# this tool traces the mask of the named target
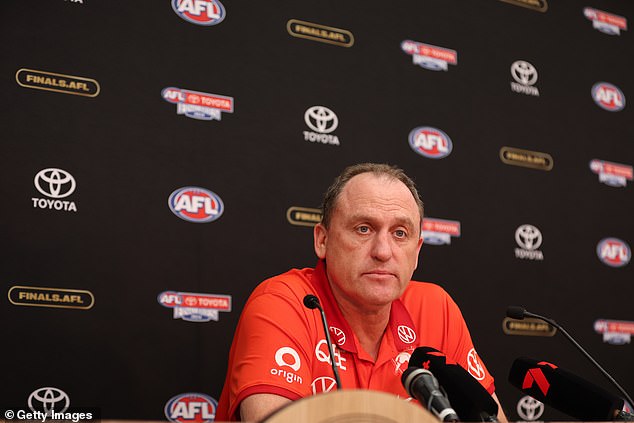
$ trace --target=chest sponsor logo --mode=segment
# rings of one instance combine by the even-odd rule
[[[205,394],[199,393],[183,393],[172,398],[165,404],[164,411],[167,420],[176,423],[210,423],[214,421],[217,409],[217,401],[213,398]]]
[[[35,197],[31,198],[34,208],[73,212],[77,212],[77,207],[74,201],[62,200],[74,194],[77,185],[74,177],[68,172],[59,168],[48,168],[40,171],[34,176],[34,185],[37,190],[47,198],[41,198]]]
[[[49,72],[45,71],[21,68],[16,73],[16,80],[19,85],[23,87],[88,97],[96,97],[100,91],[99,83],[93,79],[82,77]]]
[[[94,296],[90,291],[73,289],[55,288],[24,286],[14,286],[9,289],[8,294],[9,300],[12,304],[22,306],[35,306],[55,308],[66,308],[87,310],[93,307],[94,303]]]
[[[313,227],[317,224],[321,222],[322,216],[321,209],[292,206],[287,210],[286,217],[289,223],[293,225],[300,226],[304,226]]]
[[[415,342],[417,338],[416,332],[411,328],[409,326],[401,325],[397,327],[397,330],[398,336],[401,341],[407,344],[411,344]]]
[[[588,7],[583,8],[583,14],[588,20],[592,21],[593,28],[608,35],[620,35],[621,30],[627,30],[627,19],[624,17]]]
[[[432,218],[423,218],[423,231],[424,243],[432,245],[447,245],[451,244],[451,237],[460,237],[461,229],[460,222],[442,219]]]
[[[631,250],[629,246],[626,242],[619,239],[610,237],[611,238],[605,238],[600,241],[597,246],[597,254],[599,259],[605,264],[611,267],[622,267],[628,264],[631,258]]]
[[[337,115],[330,109],[324,106],[312,106],[305,111],[304,116],[304,120],[306,124],[312,131],[303,131],[305,140],[311,142],[339,146],[340,142],[338,136],[331,133],[337,129],[339,122]]]
[[[408,366],[411,355],[409,352],[400,352],[392,361],[394,368],[394,375],[401,375]]]
[[[519,247],[515,249],[515,254],[516,258],[540,261],[544,259],[543,252],[538,249],[541,245],[543,241],[543,237],[541,231],[535,226],[529,224],[525,224],[517,227],[515,234],[515,239]]]
[[[516,410],[520,418],[524,421],[535,421],[539,419],[542,415],[544,411],[544,404],[530,396],[523,396],[518,402]]]
[[[412,56],[413,64],[417,65],[429,70],[438,71],[448,71],[448,64],[457,65],[458,61],[458,56],[457,51],[454,50],[409,40],[406,40],[401,43],[401,49],[407,54]]]
[[[323,339],[318,342],[315,348],[315,355],[318,361],[322,362],[327,363],[331,366],[331,357],[327,341]],[[347,370],[345,363],[347,360],[341,356],[341,354],[338,348],[334,348],[335,361],[335,365],[342,370]]]
[[[598,106],[607,111],[614,112],[620,111],[624,109],[626,102],[624,94],[619,88],[612,84],[605,82],[599,82],[594,84],[591,90],[591,94],[594,101]]]
[[[220,197],[213,192],[204,188],[190,186],[177,189],[168,197],[168,206],[173,213],[180,218],[187,221],[197,223],[204,223],[216,220],[224,213],[224,205]]]
[[[313,394],[326,393],[335,390],[337,385],[335,379],[331,377],[326,376],[322,376],[315,379],[311,384]]]
[[[223,113],[233,113],[234,109],[234,99],[231,97],[215,94],[206,93],[171,87],[163,89],[161,95],[164,100],[170,103],[177,105],[177,114],[186,116],[190,118],[209,121],[214,120],[220,121]]]
[[[157,301],[164,307],[173,309],[173,318],[193,322],[206,322],[219,320],[219,312],[231,312],[231,296],[226,295],[204,294],[183,292],[165,291],[158,295]]]
[[[620,345],[629,344],[631,341],[631,336],[634,335],[634,321],[624,321],[601,319],[597,319],[594,324],[595,333],[602,334],[604,342],[614,345]]]
[[[346,340],[346,334],[339,328],[332,326],[329,329],[332,335],[332,338],[337,345],[341,346],[345,344]]]
[[[52,417],[54,412],[57,413],[62,413],[70,408],[70,399],[67,393],[60,389],[55,387],[42,387],[32,392],[27,399],[27,404],[30,410],[34,412],[43,412],[48,417]]]
[[[533,85],[537,82],[538,76],[537,69],[529,62],[522,60],[517,60],[511,66],[511,74],[514,80],[511,83],[511,88],[513,92],[534,96],[539,96],[539,89]]]
[[[290,35],[294,37],[301,38],[344,47],[351,47],[354,43],[354,37],[352,33],[347,30],[294,19],[290,19],[287,23],[287,30]]]
[[[633,167],[629,165],[619,164],[595,159],[590,162],[590,168],[592,172],[599,175],[599,181],[609,186],[616,187],[624,187],[627,185],[627,181],[633,181]]]
[[[274,359],[278,367],[274,367],[269,370],[272,375],[280,377],[290,384],[297,383],[301,385],[303,381],[302,377],[295,373],[301,369],[301,360],[297,351],[290,347],[281,347],[276,351]],[[285,369],[289,367],[292,371]]]
[[[478,355],[474,348],[469,351],[467,359],[468,367],[468,371],[475,379],[480,381],[484,379],[486,375],[483,367],[479,361]]]
[[[547,0],[500,0],[510,4],[527,8],[535,11],[542,12],[546,12],[548,8]]]
[[[425,126],[421,127],[418,127],[409,132],[409,146],[418,154],[431,159],[440,159],[448,156],[451,152],[453,148],[453,143],[446,133],[436,128]]]
[[[225,19],[226,13],[225,8],[219,0],[172,0],[171,4],[174,11],[178,16],[187,21],[196,25],[209,26],[220,24]]]

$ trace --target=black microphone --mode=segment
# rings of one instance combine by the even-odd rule
[[[519,320],[522,320],[526,317],[532,317],[546,322],[557,329],[596,367],[621,393],[627,400],[630,406],[634,408],[634,402],[625,390],[619,384],[584,348],[560,325],[553,320],[549,318],[526,311],[523,307],[517,306],[509,306],[506,313],[508,317]]]
[[[409,361],[409,367],[422,367],[430,370],[435,376],[445,391],[454,409],[463,421],[488,421],[493,422],[497,421],[498,405],[485,388],[462,367],[456,363],[447,363],[447,358],[442,352],[430,347],[420,347],[415,349]]]
[[[521,391],[537,400],[549,405],[558,410],[583,421],[612,421],[618,416],[624,404],[624,400],[608,392],[602,388],[548,362],[522,357],[514,361],[509,374],[509,382]]]
[[[328,345],[330,354],[330,362],[333,372],[338,391],[341,387],[341,383],[338,370],[335,361],[335,352],[333,343],[332,343],[324,310],[321,306],[318,298],[315,295],[309,294],[304,297],[303,302],[304,305],[311,310],[317,308],[320,313],[324,331],[325,331],[326,341]]]
[[[415,398],[431,412],[437,416],[440,421],[445,422],[455,422],[459,421],[457,414],[444,394],[440,391],[438,381],[430,371],[425,369],[414,367],[408,367],[403,373],[401,378],[403,386],[409,395]]]

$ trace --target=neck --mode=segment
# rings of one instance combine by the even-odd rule
[[[336,297],[337,302],[342,313],[365,352],[367,352],[374,361],[377,359],[380,345],[390,317],[391,304],[375,309],[369,310],[365,309],[361,310],[349,303]]]

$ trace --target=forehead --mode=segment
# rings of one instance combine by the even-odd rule
[[[416,221],[420,218],[418,206],[412,194],[405,184],[397,179],[388,176],[369,173],[363,173],[350,179],[343,189],[336,203],[334,215],[339,214],[342,218],[360,213],[392,213]]]

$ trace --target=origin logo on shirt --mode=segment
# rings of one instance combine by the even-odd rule
[[[200,393],[184,393],[171,398],[166,404],[164,410],[165,415],[168,420],[175,423],[210,423],[214,421],[218,404],[215,399],[207,395]]]
[[[225,8],[219,0],[172,0],[172,7],[176,14],[183,19],[191,23],[199,25],[208,26],[216,25],[222,22],[226,15]]]
[[[301,360],[297,351],[290,347],[280,347],[275,354],[275,361],[277,365],[277,368],[271,368],[270,371],[271,375],[278,376],[280,377],[290,384],[296,383],[303,384],[303,380],[302,377],[296,374],[301,368]]]

